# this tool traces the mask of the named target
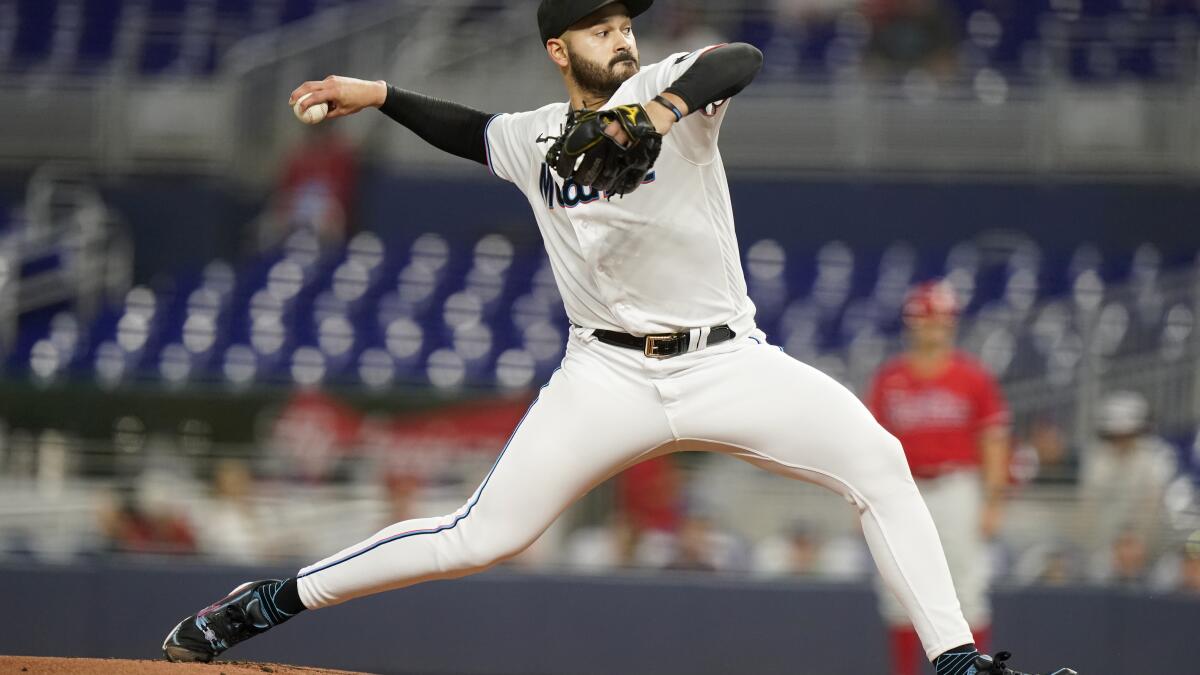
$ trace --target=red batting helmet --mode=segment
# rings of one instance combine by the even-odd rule
[[[943,279],[938,279],[919,284],[910,290],[904,304],[903,313],[905,318],[958,317],[959,309],[956,293],[952,285]]]

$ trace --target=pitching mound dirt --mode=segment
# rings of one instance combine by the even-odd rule
[[[219,662],[208,664],[179,664],[162,661],[106,659],[84,659],[12,656],[0,656],[0,675],[20,674],[97,673],[116,675],[260,675],[266,673],[273,675],[356,675],[347,671],[338,671],[318,668],[243,662]]]

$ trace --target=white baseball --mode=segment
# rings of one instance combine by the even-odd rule
[[[311,92],[304,95],[298,99],[293,107],[293,111],[296,117],[305,124],[314,125],[322,122],[328,113],[328,104],[323,102],[314,105],[303,111],[300,104],[307,98],[312,95]]]

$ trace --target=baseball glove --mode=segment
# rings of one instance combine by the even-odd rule
[[[642,105],[632,104],[601,111],[578,110],[570,112],[562,132],[546,153],[546,162],[564,179],[572,178],[577,184],[606,192],[608,197],[632,193],[642,182],[657,160],[662,144],[662,136],[658,133]],[[631,140],[624,147],[605,133],[605,128],[614,121],[618,122]]]

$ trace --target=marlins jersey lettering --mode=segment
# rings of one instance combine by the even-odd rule
[[[654,170],[635,193],[613,198],[561,178],[545,164],[544,157],[553,136],[560,135],[570,104],[561,101],[529,112],[493,116],[486,129],[489,167],[495,175],[518,186],[533,208],[569,319],[584,328],[615,330],[639,335],[671,332],[727,324],[739,335],[753,330],[754,307],[746,293],[727,182],[717,143],[726,105],[717,103],[682,120],[667,134]],[[645,68],[625,82],[601,109],[626,104],[649,102],[691,67],[702,54],[720,45],[688,54],[676,54]]]

